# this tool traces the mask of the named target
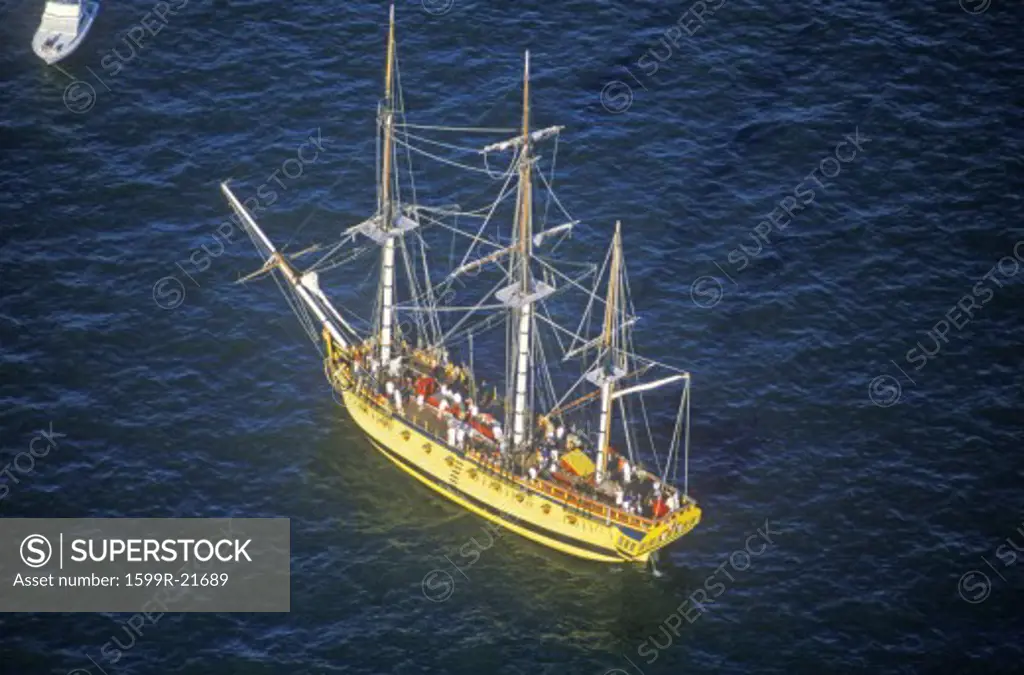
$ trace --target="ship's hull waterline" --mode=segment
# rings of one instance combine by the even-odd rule
[[[410,422],[392,413],[387,404],[353,388],[348,368],[343,365],[333,368],[327,364],[333,386],[340,391],[347,410],[378,451],[403,471],[460,506],[531,540],[556,550],[588,560],[615,563],[629,562],[644,563],[656,552],[689,532],[700,522],[701,509],[690,502],[681,510],[653,524],[630,526],[610,520],[607,513],[602,516],[531,488],[521,479],[502,472],[452,447]]]

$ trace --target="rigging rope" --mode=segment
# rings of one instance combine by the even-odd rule
[[[547,189],[548,193],[567,221],[573,221],[574,219],[555,194],[552,186],[547,180],[542,172],[540,171],[539,176],[542,182]]]
[[[673,470],[672,480],[674,483],[677,478],[678,468],[678,454],[681,426],[683,423],[684,409],[688,411],[689,384],[689,380],[687,380],[681,397],[679,410],[677,414],[675,427],[673,433],[673,438],[669,452],[670,457],[674,456],[676,461]],[[688,449],[689,426],[688,418],[685,423],[686,427],[687,441],[687,447]],[[666,477],[668,473],[668,465],[666,465]]]
[[[409,123],[404,123],[398,126],[410,128],[428,130],[453,131],[475,133],[500,133],[504,134],[511,133],[516,133],[518,130],[514,128],[484,127],[457,127],[434,125],[421,125]]]
[[[556,132],[555,137],[550,170],[551,178],[548,191],[542,218],[542,227],[546,228],[548,220],[548,216],[551,199],[553,195],[553,186],[557,157],[560,135],[561,134]],[[543,178],[543,172],[539,173]]]
[[[648,437],[648,441],[652,450],[652,453],[655,459],[657,469],[659,474],[662,474],[662,469],[659,460],[649,420],[643,395],[641,394],[638,396],[644,421],[644,425],[647,431]],[[670,455],[666,459],[666,472],[669,464]],[[662,475],[662,481],[665,482],[665,475]]]
[[[454,150],[470,153],[474,155],[478,155],[481,154],[479,148],[474,148],[456,145],[449,143],[432,139],[426,137],[408,133],[409,132],[403,132],[404,137],[408,139],[409,138],[429,144]]]
[[[469,171],[485,174],[495,180],[500,179],[502,175],[496,177],[487,169],[482,169],[444,158],[412,145],[405,141],[398,139],[394,139],[396,144],[402,145],[411,151],[425,156],[435,161]]]
[[[634,439],[632,438],[631,427],[623,423],[627,448],[627,452],[629,456],[629,460],[632,465],[636,467],[637,463],[636,459],[637,455],[634,449]],[[620,397],[619,400],[620,415],[624,421],[629,419],[624,402],[624,397]]]
[[[511,180],[511,175],[510,173],[498,196],[492,203],[485,217],[473,238],[473,242],[467,249],[460,262],[459,267],[465,266],[470,255],[474,249],[476,244],[482,241],[487,243],[493,243],[488,240],[482,237],[483,233],[497,209],[499,204],[514,192],[509,187]],[[500,248],[500,244],[492,244]]]

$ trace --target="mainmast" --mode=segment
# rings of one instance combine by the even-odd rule
[[[530,264],[532,252],[532,188],[531,173],[533,158],[531,154],[532,142],[545,135],[550,135],[554,130],[530,133],[529,86],[529,51],[525,55],[523,86],[523,109],[522,136],[508,142],[489,147],[497,148],[520,147],[517,222],[518,227],[512,250],[516,258],[510,274],[512,283],[495,294],[497,299],[513,310],[513,323],[516,327],[512,352],[509,356],[513,386],[512,398],[512,447],[519,448],[529,441],[530,421],[529,404],[532,343],[533,305],[554,292],[554,288],[532,278]]]
[[[526,440],[528,423],[527,403],[531,345],[532,304],[528,299],[530,291],[530,258],[532,251],[531,165],[529,127],[529,51],[525,55],[523,85],[523,144],[520,157],[519,204],[519,226],[520,290],[523,301],[519,310],[519,325],[517,343],[513,430],[513,446],[518,447]]]
[[[381,112],[383,131],[382,177],[379,209],[381,233],[383,237],[380,289],[380,359],[382,368],[387,366],[391,358],[394,306],[394,282],[395,237],[392,232],[394,215],[393,200],[391,192],[391,168],[394,107],[393,84],[395,41],[394,4],[390,8],[384,105]]]
[[[600,385],[600,415],[598,445],[598,458],[595,480],[599,486],[606,476],[608,451],[611,433],[611,405],[615,381],[626,371],[619,363],[617,339],[618,329],[617,320],[620,290],[619,286],[621,262],[621,222],[617,222],[614,236],[602,339],[603,349],[603,357],[596,372],[594,381]]]

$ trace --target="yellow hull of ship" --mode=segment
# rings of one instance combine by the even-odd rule
[[[466,509],[544,546],[585,559],[604,562],[646,562],[652,553],[692,530],[700,520],[700,509],[694,505],[679,514],[674,528],[662,527],[638,542],[627,538],[616,524],[599,521],[584,516],[570,506],[528,490],[508,479],[484,470],[474,462],[449,449],[442,443],[371,402],[361,394],[350,389],[341,393],[351,416],[369,437],[375,447],[398,467],[425,485]]]

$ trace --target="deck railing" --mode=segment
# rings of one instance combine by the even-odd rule
[[[476,451],[462,451],[443,443],[437,435],[408,416],[395,415],[387,398],[382,395],[374,396],[368,392],[360,392],[364,400],[381,414],[411,425],[437,443],[443,445],[465,459],[469,459],[482,468],[494,475],[528,490],[546,495],[582,512],[631,527],[648,530],[675,517],[680,512],[689,509],[693,501],[685,497],[680,509],[671,511],[657,519],[652,519],[628,513],[585,497],[540,478],[530,480],[514,474],[488,459],[484,454]],[[339,369],[330,370],[330,379],[339,380]]]

